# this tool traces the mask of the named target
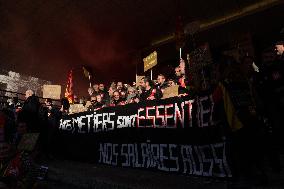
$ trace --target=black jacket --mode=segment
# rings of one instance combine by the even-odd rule
[[[161,90],[160,89],[152,88],[148,89],[150,90],[143,90],[143,91],[140,96],[140,101],[143,101],[141,102],[148,100],[149,97],[154,95],[155,99],[161,99],[163,95],[162,94]]]
[[[22,109],[20,113],[21,115],[20,117],[24,120],[20,120],[26,122],[28,129],[31,132],[38,132],[39,130],[39,115],[40,103],[38,97],[34,95],[28,97],[24,103]]]

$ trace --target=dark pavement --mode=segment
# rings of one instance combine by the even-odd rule
[[[115,167],[78,162],[63,160],[54,160],[46,163],[49,167],[48,177],[46,180],[38,182],[36,188],[69,189],[85,188],[104,189],[112,188],[123,189],[127,188],[132,189],[156,189],[160,188],[167,189],[187,188],[196,189],[238,189],[242,188],[265,189],[284,189],[284,175],[283,171],[280,173],[273,173],[269,170],[267,170],[267,175],[268,175],[266,184],[262,183],[265,181],[260,178],[256,181],[250,181],[243,179],[236,180],[232,179],[227,180],[214,178],[210,178],[189,176],[172,174],[161,172],[157,172],[146,170],[125,168]]]

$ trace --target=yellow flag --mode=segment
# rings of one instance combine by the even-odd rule
[[[86,68],[85,66],[81,67],[83,68],[83,71],[86,78],[89,78],[90,73]]]

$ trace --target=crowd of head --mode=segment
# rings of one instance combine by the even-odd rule
[[[222,82],[228,87],[229,91],[234,87],[243,86],[244,83],[254,89],[258,95],[250,94],[256,103],[260,98],[263,102],[256,105],[260,115],[264,114],[277,124],[281,124],[279,120],[280,114],[283,110],[284,98],[283,100],[284,72],[284,41],[275,44],[275,49],[280,58],[275,63],[262,66],[259,70],[253,67],[255,66],[252,57],[244,57],[243,62],[236,62],[228,60],[226,64],[216,64],[210,65],[210,72],[217,71],[218,73],[213,76],[206,73],[206,68],[203,68],[197,77],[190,77],[190,71],[186,62],[182,58],[179,63],[179,66],[175,68],[175,78],[168,78],[163,74],[159,74],[155,80],[152,80],[148,77],[143,77],[138,83],[126,84],[120,81],[111,83],[108,87],[102,83],[94,85],[88,89],[90,105],[86,104],[89,111],[94,111],[103,107],[110,106],[115,106],[136,103],[142,103],[148,100],[158,100],[162,98],[167,88],[174,86],[178,87],[178,97],[188,95],[194,98],[197,93],[206,90],[210,90],[214,93],[218,92],[218,83]],[[8,146],[18,145],[23,135],[28,132],[36,132],[41,133],[40,138],[41,150],[48,154],[51,147],[51,141],[54,136],[54,131],[58,127],[61,116],[67,114],[70,106],[69,102],[65,97],[61,101],[61,107],[54,107],[52,99],[46,99],[44,104],[40,103],[38,98],[32,90],[27,90],[25,96],[25,100],[22,105],[16,97],[10,100],[8,106],[0,111],[0,163],[12,156],[8,152]],[[84,99],[79,100],[78,96],[74,96],[74,103],[86,103]],[[244,97],[238,97],[239,94],[232,94],[232,98],[236,98],[236,101]],[[259,110],[261,106],[269,108],[267,109]],[[241,107],[240,112],[249,107]],[[267,111],[270,107],[271,111]],[[253,82],[252,78],[256,79]]]
[[[86,105],[90,111],[103,107],[108,106],[114,106],[135,103],[143,102],[147,100],[157,100],[161,99],[166,88],[173,86],[178,86],[179,90],[178,95],[188,95],[190,86],[187,78],[185,74],[185,62],[181,58],[179,66],[175,68],[175,77],[173,78],[167,79],[165,75],[161,74],[157,76],[156,80],[151,80],[150,77],[143,77],[138,81],[131,84],[127,84],[120,81],[116,82],[113,82],[108,86],[102,83],[98,84],[94,84],[92,87],[88,88],[89,99],[82,98],[79,100],[77,96],[74,96],[74,103],[86,103],[85,100],[89,100],[91,103]]]
[[[253,57],[246,56],[238,62],[233,57],[226,57],[225,61],[210,65],[199,70],[199,72],[193,76],[191,70],[193,68],[189,68],[189,63],[181,59],[178,66],[174,68],[174,77],[167,78],[166,74],[160,73],[155,79],[151,80],[150,77],[142,77],[137,83],[127,84],[120,81],[113,82],[109,85],[105,85],[104,83],[95,84],[87,89],[90,96],[81,98],[75,95],[74,98],[74,104],[82,104],[87,107],[90,112],[100,108],[108,106],[115,106],[143,102],[147,100],[158,100],[163,98],[165,90],[169,87],[178,86],[178,92],[177,96],[193,95],[202,90],[216,87],[217,83],[223,80],[234,79],[234,80],[252,77],[254,72],[259,71],[254,61]],[[275,48],[276,54],[283,57],[283,41],[276,42]],[[211,74],[214,72],[218,72],[213,75]]]
[[[69,113],[70,104],[67,98],[61,98],[61,106],[55,106],[53,99],[45,99],[44,103],[41,103],[39,97],[31,90],[27,90],[25,94],[25,99],[21,101],[15,97],[9,99],[5,106],[1,108],[0,115],[0,174],[5,170],[4,176],[0,175],[0,183],[2,178],[12,178],[14,180],[5,182],[11,186],[16,186],[21,179],[26,177],[20,172],[29,172],[26,170],[17,171],[13,170],[10,172],[5,171],[9,168],[9,163],[20,154],[22,154],[18,147],[25,134],[32,133],[39,133],[38,143],[35,147],[35,152],[29,154],[29,158],[34,162],[43,157],[48,159],[52,158],[51,153],[54,149],[54,143],[59,123],[61,117]],[[176,74],[177,78],[173,80],[167,80],[163,74],[158,74],[157,81],[153,81],[146,77],[142,78],[137,85],[129,85],[122,82],[111,83],[111,84],[108,88],[103,84],[96,84],[91,88],[87,89],[90,95],[88,100],[90,101],[88,108],[89,111],[93,111],[106,106],[115,106],[142,102],[147,100],[162,99],[164,89],[170,86],[177,85],[187,90],[180,82],[185,75]],[[76,96],[74,96],[74,104],[79,103],[84,104],[84,99],[80,99]],[[21,169],[17,167],[14,169]]]

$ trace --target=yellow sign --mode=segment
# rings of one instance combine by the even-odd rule
[[[141,81],[145,76],[140,76],[136,75],[136,87],[138,87],[139,86]]]
[[[150,55],[143,59],[144,65],[144,72],[145,72],[150,69],[154,67],[156,64],[157,66],[157,53],[155,50],[154,52],[150,54]]]
[[[86,107],[82,104],[71,104],[69,110],[69,114],[79,113],[82,112],[87,111],[87,107]]]
[[[59,85],[43,85],[43,98],[59,99],[60,99],[61,91],[61,86]]]
[[[178,96],[178,91],[179,85],[175,85],[173,86],[172,86],[165,88],[163,93],[163,97],[162,99],[170,98],[173,97]]]

